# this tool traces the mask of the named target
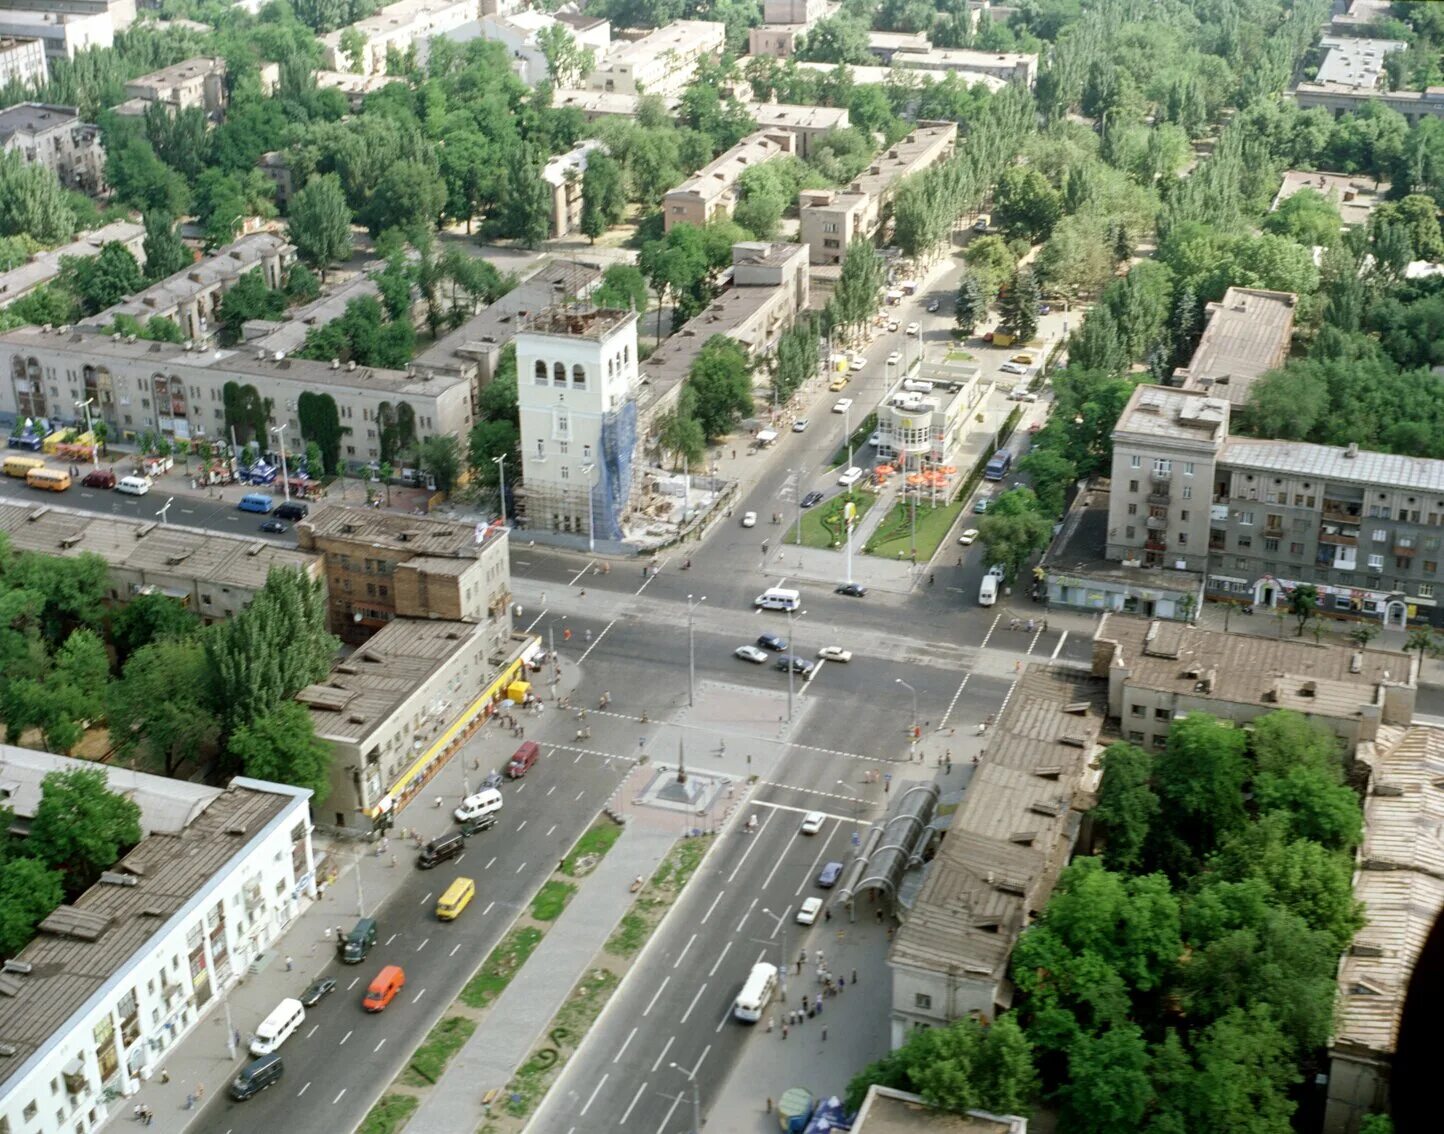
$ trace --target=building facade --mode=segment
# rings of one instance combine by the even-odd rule
[[[795,154],[805,159],[810,156],[814,142],[831,131],[846,128],[851,124],[847,107],[815,107],[790,104],[766,103],[744,103],[748,113],[757,123],[760,130],[773,132],[785,131],[796,137]]]
[[[583,206],[582,187],[589,154],[598,149],[606,152],[602,142],[595,139],[587,139],[580,142],[567,152],[552,157],[543,168],[542,177],[551,189],[552,199],[550,234],[553,239],[559,239],[576,230],[580,224]]]
[[[107,770],[110,790],[123,792],[141,806],[142,840],[74,903],[61,906],[41,922],[35,937],[7,966],[0,1038],[8,1056],[0,1063],[0,1128],[16,1134],[89,1133],[132,1111],[128,1098],[165,1065],[169,1052],[198,1025],[317,895],[308,790],[236,777],[224,790],[114,768]],[[0,750],[0,778],[20,795],[7,801],[21,820],[33,814],[41,777],[48,772],[96,767],[89,762],[7,747]]]
[[[77,108],[37,103],[22,103],[0,111],[0,149],[18,153],[26,164],[41,165],[51,170],[63,187],[97,195],[105,189],[104,174],[105,154],[99,127],[80,120]]]
[[[761,130],[747,136],[665,195],[663,202],[664,232],[680,222],[702,226],[715,219],[731,217],[740,194],[740,177],[748,170],[775,158],[795,153],[796,137],[786,130]]]
[[[375,14],[349,26],[362,36],[361,58],[353,61],[341,46],[341,36],[347,29],[334,30],[321,37],[327,66],[338,71],[350,71],[366,76],[386,73],[388,53],[393,51],[403,55],[414,46],[420,63],[425,63],[427,44],[431,38],[457,29],[480,18],[481,10],[479,0],[402,0],[383,8]]]
[[[139,77],[125,84],[125,92],[128,98],[141,101],[146,105],[163,105],[175,112],[199,107],[209,115],[220,117],[229,101],[226,81],[227,69],[224,59],[197,57]]]
[[[25,0],[26,8],[0,6],[0,36],[40,40],[47,61],[73,60],[78,53],[91,49],[113,47],[116,26],[107,12],[50,12],[35,10],[45,0]]]
[[[38,38],[18,37],[0,34],[0,87],[15,85],[25,87],[33,87],[45,83],[48,78],[47,60],[44,42]]]
[[[545,29],[555,26],[564,26],[578,49],[593,51],[595,59],[603,58],[611,45],[610,22],[604,19],[592,19],[569,13],[552,14],[539,10],[523,10],[504,14],[489,14],[482,17],[480,27],[482,35],[487,39],[499,42],[506,48],[516,74],[530,86],[534,87],[549,79],[547,58],[537,36]]]
[[[719,58],[725,47],[725,25],[719,22],[692,20],[678,20],[650,32],[636,41],[614,44],[606,59],[586,79],[587,89],[636,95],[653,94],[668,98],[678,98],[691,83],[701,62]]]

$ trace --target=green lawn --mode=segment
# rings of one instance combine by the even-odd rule
[[[416,1096],[399,1094],[389,1094],[382,1097],[367,1115],[358,1129],[358,1134],[392,1134],[403,1127],[413,1111],[418,1107],[420,1099]]]
[[[878,527],[864,549],[866,553],[889,559],[907,559],[913,549],[911,503],[900,500]],[[929,561],[962,510],[965,502],[960,501],[935,507],[919,503],[916,509],[916,553],[918,563]]]
[[[506,1088],[506,1111],[519,1119],[528,1115],[546,1091],[554,1072],[564,1065],[566,1052],[576,1049],[581,1039],[599,1014],[619,982],[619,977],[607,968],[590,970],[577,984],[553,1020],[546,1039],[521,1067]]]
[[[571,896],[575,894],[577,886],[556,880],[548,880],[540,889],[531,904],[531,915],[536,921],[547,922],[554,921],[564,909]]]
[[[458,1015],[441,1020],[431,1031],[421,1046],[415,1049],[402,1080],[412,1086],[432,1085],[438,1081],[451,1057],[459,1050],[476,1029],[477,1022]]]
[[[473,1008],[482,1008],[492,1002],[507,986],[509,982],[542,940],[543,932],[538,928],[526,926],[515,929],[507,935],[490,954],[480,970],[465,987],[460,996],[462,1002]]]
[[[622,833],[622,827],[610,819],[598,819],[581,837],[563,862],[561,872],[572,877],[589,872],[600,858],[606,854]]]
[[[855,523],[859,523],[877,499],[872,493],[855,491],[835,498],[803,513],[801,528],[801,541],[804,546],[827,549],[841,546],[843,504],[850,498],[856,504],[857,512]],[[798,525],[794,522],[787,530],[784,542],[796,545],[798,541]]]

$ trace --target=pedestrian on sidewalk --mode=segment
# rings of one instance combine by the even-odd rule
[[[789,1028],[786,1022],[783,1023],[781,1031],[781,1038],[785,1041],[788,1037]]]
[[[163,1084],[166,1084],[170,1082],[170,1077],[167,1068],[163,1066],[160,1070],[160,1079]]]
[[[823,1025],[822,1031],[821,1038],[824,1043],[827,1039],[827,1027]]]
[[[845,989],[845,980],[840,974],[837,980],[837,991],[839,994]]]
[[[773,1108],[773,1099],[769,1096],[766,1100],[766,1113],[771,1115]]]
[[[775,1016],[769,1015],[767,1027],[767,1032],[770,1033],[774,1030]]]
[[[189,1111],[193,1109],[196,1101],[193,1093],[188,1093],[186,1097],[185,1109]]]
[[[858,982],[858,977],[857,970],[853,969],[851,973],[851,983],[855,986]]]
[[[204,1099],[205,1089],[204,1084],[200,1083],[197,1083],[195,1091],[197,1102],[199,1102]]]

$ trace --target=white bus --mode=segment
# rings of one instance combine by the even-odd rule
[[[770,588],[754,599],[754,605],[769,610],[796,611],[800,605],[800,592],[794,589],[776,587]]]
[[[734,1005],[734,1014],[737,1019],[751,1023],[757,1022],[771,1001],[777,987],[778,973],[777,967],[764,961],[754,965]]]

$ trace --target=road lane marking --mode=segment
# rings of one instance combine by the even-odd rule
[[[717,894],[707,912],[698,924],[705,925],[708,920],[725,893],[725,890],[720,890]]]
[[[527,824],[528,820],[522,820],[517,829],[518,835],[522,831]]]
[[[353,990],[362,978],[356,977],[347,987],[347,991]]]
[[[695,1078],[702,1063],[710,1052],[711,1045],[708,1045],[703,1052],[694,1065],[692,1069],[691,1075]]]
[[[752,833],[752,840],[748,847],[740,857],[735,868],[727,880],[728,884],[733,882],[742,868],[751,852],[760,841],[760,837],[763,833],[771,816],[769,815],[763,822],[757,831]]]
[[[690,937],[674,964],[674,969],[678,968],[691,946],[696,940],[697,934],[695,933]]]
[[[525,868],[527,864],[524,862],[519,865],[515,873],[520,874]]]
[[[546,837],[550,838],[553,833],[557,830],[558,825],[554,824],[547,833]]]
[[[493,857],[486,865],[485,869],[489,871],[496,861],[496,856]]]
[[[583,797],[585,793],[585,789],[578,792],[577,796],[575,797],[575,801],[580,801]],[[580,760],[581,756],[579,752],[577,760]]]
[[[297,1095],[298,1099],[299,1098],[304,1095],[311,1085],[309,1080],[300,1090]]]
[[[426,990],[423,986],[423,988],[419,990],[413,998],[412,1004],[418,1003]]]
[[[748,917],[757,904],[759,899],[754,898],[747,910],[739,921],[735,932],[740,933]]]
[[[1063,647],[1070,633],[1065,630],[1062,633],[1050,657],[1050,660],[1056,660]]]
[[[429,942],[429,938],[425,939],[417,946],[415,951],[420,952]]]
[[[621,1116],[619,1120],[619,1125],[625,1126],[632,1111],[646,1089],[648,1084],[644,1081],[639,1087],[631,1102]]]
[[[332,1100],[332,1104],[333,1106],[340,1102],[343,1097],[347,1093],[347,1089],[343,1088]]]
[[[398,934],[393,933],[387,940],[383,945],[388,946],[392,944],[398,935]]]
[[[702,994],[705,990],[707,986],[705,981],[699,988],[687,1010],[678,1023],[685,1024],[690,1016]]]
[[[652,999],[643,1013],[643,1017],[647,1016],[670,980],[668,975],[658,987]]]
[[[662,1061],[670,1049],[675,1040],[675,1035],[668,1038],[669,1039],[652,1066],[651,1071],[656,1072]]]
[[[548,798],[556,789],[557,785],[553,784],[549,789],[547,793]]]
[[[491,903],[490,901],[487,906],[483,912],[483,916],[490,913],[495,904],[494,899]]]
[[[638,1030],[638,1027],[634,1026],[627,1038],[612,1060],[613,1064],[618,1062]]]
[[[463,944],[459,943],[454,946],[449,955],[450,956],[454,957],[459,950]]]
[[[373,1054],[378,1053],[384,1046],[386,1042],[386,1038],[382,1038],[373,1049]]]
[[[605,1083],[609,1076],[609,1072],[602,1077],[594,1089],[591,1095],[579,1113],[579,1117],[584,1117],[590,1107]]]
[[[434,895],[434,893],[427,893],[419,902],[420,906],[424,907],[431,902]]]
[[[338,1046],[344,1045],[349,1039],[353,1033],[352,1031],[348,1031],[344,1037],[340,1040]]]
[[[319,1024],[315,1024],[310,1031],[306,1034],[305,1038],[308,1039],[312,1037],[319,1028]]]
[[[772,869],[768,874],[762,885],[762,889],[768,889],[776,873],[784,863],[786,854],[800,836],[800,831],[795,831],[779,855]]]
[[[714,965],[708,974],[709,978],[715,975],[715,974],[730,950],[732,942],[728,941],[725,946]]]
[[[683,1095],[680,1091],[676,1096],[658,1128],[656,1134],[662,1134],[668,1128],[673,1114],[682,1100]]]

